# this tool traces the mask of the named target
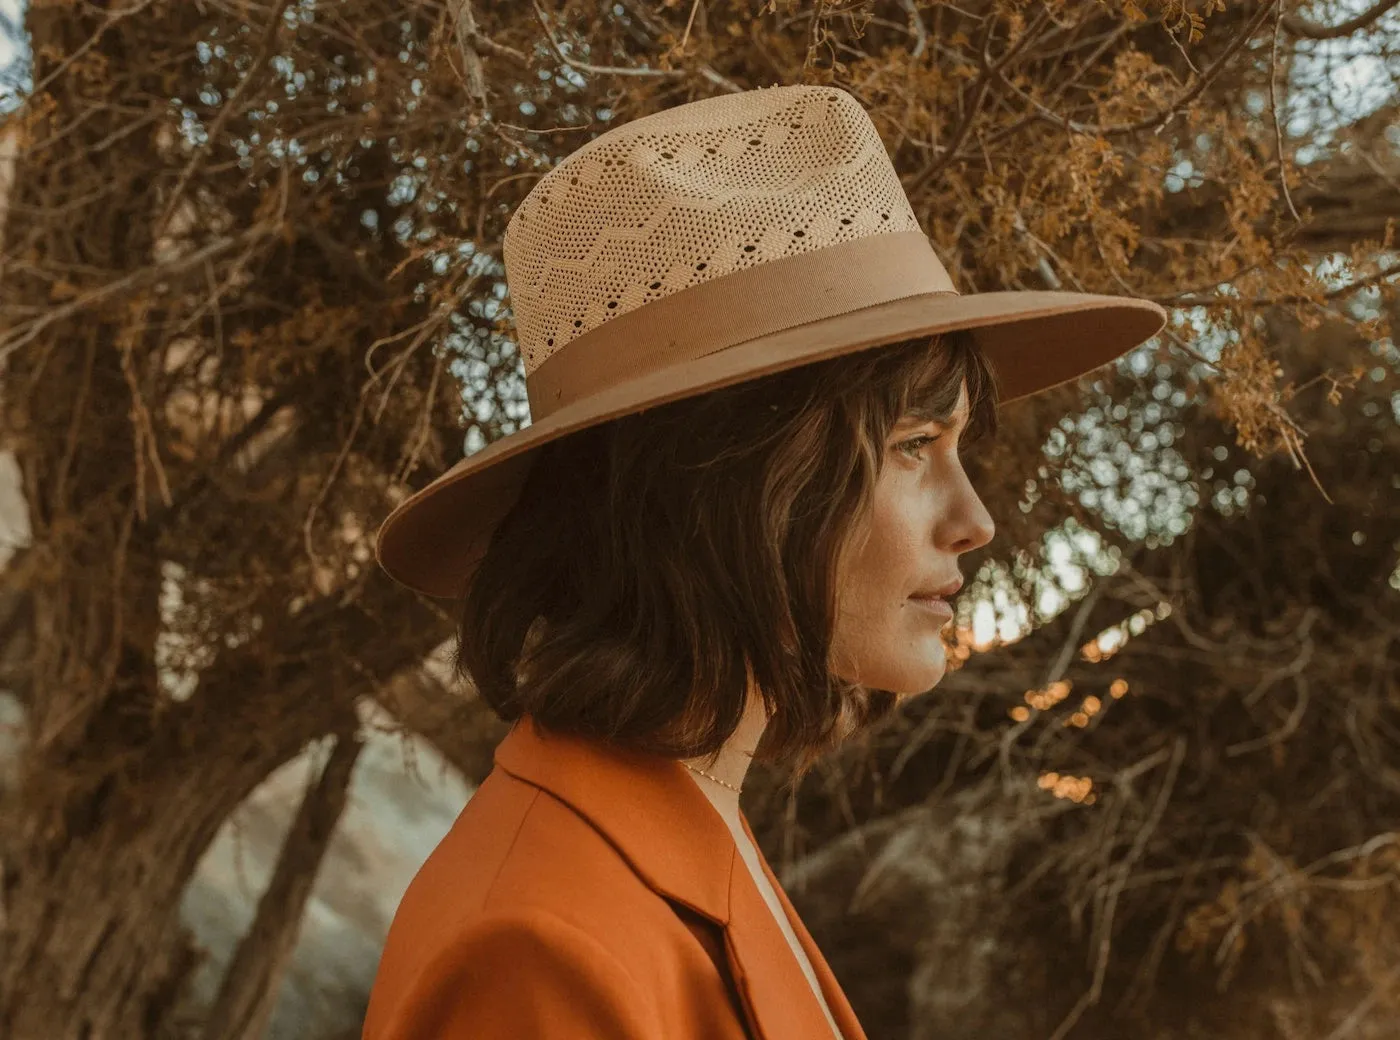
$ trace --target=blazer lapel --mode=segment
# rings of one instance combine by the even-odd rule
[[[736,863],[731,891],[732,918],[726,930],[727,946],[736,980],[747,1006],[755,1036],[767,1040],[830,1037],[830,1026],[787,940],[742,859]],[[846,1040],[865,1040],[828,968],[803,933],[775,881],[770,877],[791,923],[810,959],[830,1008]]]
[[[834,973],[791,902],[755,839],[746,817],[741,812],[740,817],[744,829],[757,854],[763,870],[773,888],[793,930],[811,963],[830,1011],[840,1029],[844,1040],[868,1040]],[[810,987],[772,915],[741,859],[736,865],[735,878],[742,874],[747,888],[760,903],[761,915],[749,908],[744,916],[747,921],[760,916],[768,922],[806,993],[810,995]],[[816,1035],[825,1035],[828,1025],[815,1001],[810,1001],[817,1016]],[[758,941],[765,946],[772,942],[771,936],[764,936]],[[788,1034],[780,1030],[771,1034],[776,1037]],[[740,898],[749,899],[747,893]],[[807,1036],[805,1031],[798,1035]]]
[[[544,733],[527,714],[517,721],[496,750],[495,763],[510,774],[544,789],[569,806],[608,839],[650,888],[693,909],[723,927],[727,955],[755,1040],[786,1040],[829,1035],[828,1023],[800,965],[742,858],[728,826],[677,760],[643,754],[568,735]],[[827,1002],[846,1040],[867,1040],[833,974],[759,850],[759,861],[816,973]],[[754,842],[747,820],[742,819],[745,832]]]

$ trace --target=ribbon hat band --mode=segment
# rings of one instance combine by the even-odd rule
[[[752,266],[700,283],[610,319],[567,344],[544,361],[526,382],[532,418],[537,421],[607,387],[681,361],[692,360],[776,332],[910,296],[938,293],[957,295],[953,282],[922,231],[901,231],[845,241]]]

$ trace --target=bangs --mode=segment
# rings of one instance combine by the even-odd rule
[[[994,372],[968,329],[911,341],[907,349],[912,354],[906,374],[905,391],[901,397],[897,419],[912,414],[934,421],[947,422],[956,412],[962,386],[966,384],[969,414],[961,443],[967,445],[994,437],[998,428],[998,391]]]

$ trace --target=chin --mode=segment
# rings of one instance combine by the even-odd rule
[[[895,693],[901,701],[929,691],[946,675],[947,665],[945,652],[941,644],[937,648],[912,660],[891,661],[887,667],[872,671],[879,673],[862,680],[864,684],[872,688],[883,689]]]

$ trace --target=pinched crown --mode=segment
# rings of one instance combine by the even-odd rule
[[[665,109],[615,127],[566,156],[535,185],[510,218],[503,243],[508,289],[527,375],[568,343],[612,318],[693,285],[775,259],[873,235],[920,229],[882,140],[865,110],[850,93],[835,87],[796,84],[718,96]]]

